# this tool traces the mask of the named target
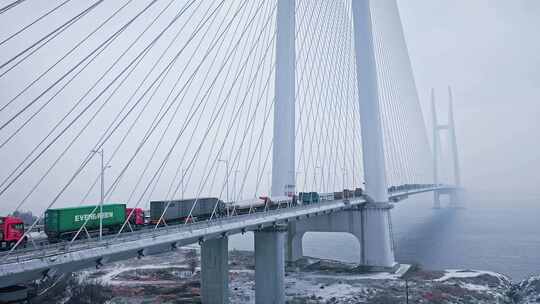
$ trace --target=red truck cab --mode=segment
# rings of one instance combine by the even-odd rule
[[[20,239],[24,237],[24,224],[22,220],[16,217],[8,216],[4,217],[0,217],[0,250],[8,250],[12,248]],[[25,240],[22,241],[25,242]]]
[[[130,215],[132,216],[129,219],[129,223],[132,225],[137,225],[135,226],[143,225],[145,224],[144,213],[143,209],[141,208],[126,208],[126,217],[127,219]],[[132,215],[131,213],[132,211],[133,209],[133,211]]]

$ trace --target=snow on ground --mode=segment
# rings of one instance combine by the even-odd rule
[[[540,276],[536,276],[523,281],[520,283],[514,286],[513,292],[515,297],[520,300],[518,303],[529,304],[536,304],[540,303]]]
[[[305,262],[289,266],[285,278],[285,290],[287,299],[293,303],[345,303],[368,303],[373,299],[379,303],[396,303],[402,299],[405,284],[401,277],[410,270],[410,265],[401,265],[395,273],[359,273],[357,266],[328,260],[310,259]],[[169,296],[175,295],[179,287],[188,300],[199,295],[199,274],[183,273],[189,268],[183,250],[172,254],[150,257],[112,265],[78,274],[79,280],[87,278],[105,286],[113,287],[117,297],[127,299],[133,303],[142,303],[134,300],[160,299],[161,303],[166,303]],[[435,299],[439,297],[462,297],[466,295],[474,301],[465,303],[512,303],[507,301],[493,300],[504,296],[507,278],[502,275],[487,271],[462,270],[430,271],[422,271],[410,282],[411,294],[417,300],[425,300],[426,297]],[[255,303],[254,262],[252,254],[237,252],[230,255],[231,262],[229,282],[231,303]],[[126,296],[125,291],[134,288],[139,294]]]
[[[491,289],[487,286],[483,285],[472,284],[468,283],[463,283],[465,284],[461,284],[461,288],[462,287],[471,291],[488,291]]]
[[[437,282],[442,282],[450,279],[454,279],[473,278],[483,275],[487,275],[499,278],[501,280],[506,280],[504,281],[510,280],[503,275],[498,273],[487,271],[465,270],[450,269],[445,271],[445,275],[443,277],[433,280]]]
[[[402,276],[409,270],[411,266],[407,264],[401,264],[397,271],[392,273],[390,272],[380,272],[360,274],[348,274],[344,276],[343,274],[310,274],[309,277],[314,278],[322,279],[327,278],[333,278],[337,280],[396,280],[401,279]]]
[[[333,274],[311,273],[309,274],[309,278],[322,279],[348,280],[396,280],[400,279],[403,274],[410,268],[410,265],[402,264],[398,271],[394,273],[388,272],[380,272],[360,274],[349,274],[345,275],[339,274]],[[256,272],[252,269],[232,269],[228,272],[235,273],[249,273],[253,274]]]
[[[134,281],[117,279],[116,277],[126,272],[140,270],[176,270],[180,271],[179,276],[186,278],[191,276],[191,272],[186,270],[188,266],[180,264],[174,265],[160,264],[156,265],[148,264],[150,265],[128,266],[120,264],[113,268],[105,269],[104,273],[95,278],[96,281],[103,285],[115,286],[126,285],[134,285],[155,284],[174,283],[174,281],[166,280],[168,281]],[[80,273],[79,280],[83,280],[96,273],[96,271],[86,271]],[[201,270],[197,268],[196,271]]]
[[[358,293],[365,290],[363,287],[361,291],[358,287],[354,287],[350,284],[345,283],[342,281],[336,281],[336,283],[328,285],[317,284],[317,283],[311,280],[300,280],[296,278],[287,282],[287,286],[286,291],[288,296],[292,296],[299,295],[297,296],[315,295],[321,300],[326,301],[332,298],[338,298],[350,296],[353,293]]]
[[[526,280],[521,283],[522,285],[526,285],[531,284],[535,282],[540,281],[540,276],[534,276]]]
[[[335,301],[341,302],[354,297],[362,296],[366,298],[375,291],[370,281],[377,281],[384,285],[384,281],[397,281],[411,267],[408,265],[403,265],[394,273],[383,272],[379,273],[370,273],[360,274],[352,272],[346,273],[337,273],[333,271],[311,271],[308,273],[301,271],[290,271],[285,278],[285,289],[286,295],[289,300],[297,298],[307,298],[316,299],[317,303],[323,303]],[[254,294],[254,269],[229,269],[232,276],[230,281],[231,293],[231,303],[237,303],[250,304],[255,303]],[[314,259],[310,262],[315,263],[320,260]]]
[[[359,274],[349,274],[345,275],[341,274],[321,274],[313,273],[315,274],[310,273],[309,276],[310,278],[323,279],[329,279],[329,278],[338,280],[394,280],[398,280],[401,276],[394,273],[380,272],[381,273]]]

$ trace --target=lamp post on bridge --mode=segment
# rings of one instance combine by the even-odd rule
[[[296,193],[294,193],[295,195],[298,191],[297,187],[298,181],[298,175],[304,172],[302,171],[295,171],[295,187],[294,192]]]
[[[318,166],[316,166],[314,170],[314,177],[315,189],[318,189],[319,184],[318,186],[317,175],[317,169],[321,168]]]
[[[226,166],[226,194],[227,202],[229,202],[229,161],[225,159],[218,159],[218,162],[224,162]]]
[[[238,200],[238,197],[236,193],[237,178],[237,174],[241,171],[239,170],[235,170],[232,172],[234,172],[233,189],[233,200],[236,201]]]
[[[184,190],[185,192],[184,185],[184,181],[185,171],[186,171],[183,167],[181,170],[181,198],[183,201],[184,197]]]
[[[346,172],[347,172],[346,168],[341,168],[342,172],[343,188],[344,189],[346,189]]]
[[[273,172],[269,171],[265,174],[267,174],[268,180],[268,196],[271,196],[272,180],[272,173]]]
[[[315,176],[317,175],[317,171],[316,170],[319,169],[321,170],[321,192],[326,192],[325,190],[325,186],[324,171],[324,167],[320,166],[316,166],[315,168]]]
[[[104,163],[104,151],[105,150],[102,149],[98,150],[92,150],[91,152],[95,154],[99,154],[101,159],[100,166],[100,177],[101,181],[100,200],[100,209],[98,217],[99,219],[99,240],[103,239],[102,238],[103,232],[103,213],[104,195],[105,171],[106,169],[112,167],[110,166],[105,166]]]

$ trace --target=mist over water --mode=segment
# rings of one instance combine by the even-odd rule
[[[471,269],[495,271],[510,276],[515,282],[540,273],[540,224],[538,220],[540,213],[540,199],[525,199],[510,201],[504,200],[470,199],[464,208],[455,209],[451,208],[433,209],[430,196],[421,196],[403,201],[393,209],[392,214],[397,260],[402,263],[418,263],[426,269]],[[357,262],[360,258],[360,245],[353,235],[337,233],[306,233],[303,239],[304,255],[339,260],[349,262]],[[230,248],[253,250],[253,238],[251,234],[231,237]]]
[[[398,207],[393,214],[395,233],[397,244],[397,259],[402,262],[417,262],[428,268],[469,268],[495,271],[508,275],[514,280],[520,280],[531,276],[540,274],[540,235],[538,234],[540,209],[539,199],[509,201],[497,200],[477,200],[469,201],[464,209],[448,209],[435,210],[430,208],[430,201],[409,201]]]

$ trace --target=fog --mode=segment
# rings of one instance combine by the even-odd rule
[[[448,1],[400,0],[399,3],[406,37],[418,88],[427,122],[430,123],[429,90],[435,88],[439,105],[444,109],[447,102],[446,86],[451,85],[454,91],[455,115],[463,181],[469,190],[482,196],[523,197],[539,197],[540,165],[540,146],[537,141],[540,128],[540,41],[537,36],[540,25],[540,2],[535,0],[520,0],[512,1],[500,0]]]

